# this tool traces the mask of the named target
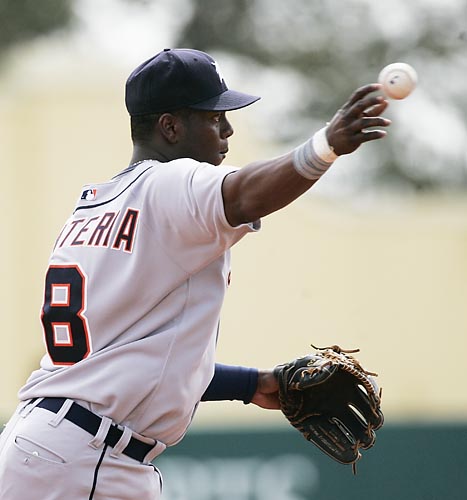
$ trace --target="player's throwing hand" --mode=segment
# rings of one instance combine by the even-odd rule
[[[387,131],[378,129],[369,130],[374,127],[386,127],[392,124],[390,120],[380,116],[388,106],[388,102],[383,96],[372,94],[377,90],[381,89],[381,85],[376,83],[364,86],[356,90],[349,99],[336,113],[327,127],[326,136],[329,144],[336,155],[341,155],[350,153],[356,150],[362,143],[382,138],[386,135]]]

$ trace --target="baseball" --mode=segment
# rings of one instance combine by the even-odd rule
[[[383,91],[389,98],[396,99],[403,99],[410,95],[415,88],[418,80],[417,74],[414,68],[408,64],[400,62],[396,62],[388,65],[383,68],[379,74],[378,81],[383,87]]]

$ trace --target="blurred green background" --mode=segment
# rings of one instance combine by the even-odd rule
[[[128,118],[123,104],[125,78],[137,64],[165,47],[191,46],[214,54],[230,87],[263,96],[254,106],[228,115],[236,131],[226,163],[240,166],[290,150],[327,122],[355,88],[375,80],[382,66],[399,60],[413,64],[419,75],[419,87],[406,101],[392,102],[385,115],[394,120],[386,140],[366,145],[350,157],[342,157],[310,192],[282,211],[265,218],[262,231],[245,239],[233,249],[232,283],[223,312],[217,360],[225,363],[267,367],[307,352],[309,344],[360,347],[362,364],[379,373],[386,421],[377,446],[364,457],[357,479],[346,469],[319,455],[289,429],[280,414],[237,403],[202,404],[186,440],[159,458],[167,471],[167,499],[180,500],[187,498],[253,500],[272,497],[270,482],[279,469],[290,479],[298,470],[310,475],[303,491],[276,493],[281,500],[374,497],[378,488],[390,498],[413,499],[460,498],[467,485],[459,470],[467,438],[467,392],[463,389],[467,368],[459,355],[467,348],[467,96],[467,5],[464,0],[424,0],[381,2],[366,0],[287,0],[170,0],[0,0],[0,140],[2,239],[0,258],[2,335],[0,420],[6,421],[16,404],[16,392],[39,361],[44,349],[39,319],[44,271],[51,248],[84,183],[106,180],[128,164],[131,150]],[[242,478],[226,490],[205,485],[238,474]],[[259,482],[244,474],[262,465],[264,457],[269,457]],[[333,482],[333,494],[321,486]]]

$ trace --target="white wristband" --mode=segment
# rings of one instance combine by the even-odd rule
[[[326,133],[327,127],[323,127],[313,135],[312,139],[313,141],[313,146],[316,153],[322,160],[331,163],[335,161],[339,157],[335,153],[333,148],[329,144],[327,140]]]
[[[326,126],[317,132],[307,141],[295,149],[293,159],[293,164],[296,171],[304,177],[310,180],[317,180],[326,172],[338,156],[334,152],[327,142],[326,135]]]

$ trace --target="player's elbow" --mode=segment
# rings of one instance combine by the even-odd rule
[[[260,219],[264,214],[264,210],[262,210],[260,205],[253,203],[247,203],[246,204],[244,200],[240,200],[236,203],[232,203],[224,204],[225,215],[227,220],[232,227],[235,227],[245,223],[251,223]]]

